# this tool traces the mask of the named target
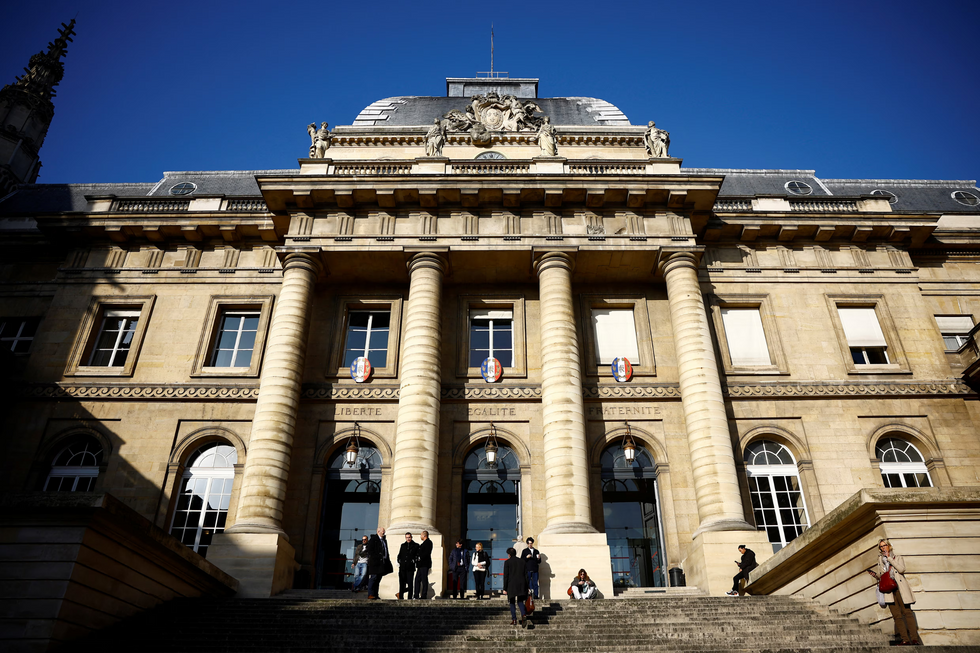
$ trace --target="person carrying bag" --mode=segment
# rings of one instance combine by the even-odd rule
[[[890,609],[903,645],[920,644],[916,618],[911,606],[915,601],[911,588],[904,576],[906,566],[903,558],[894,552],[888,540],[883,539],[879,543],[879,574],[867,569],[868,573],[878,581],[876,591],[879,605]]]

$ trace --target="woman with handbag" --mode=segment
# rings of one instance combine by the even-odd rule
[[[517,558],[516,550],[512,547],[507,549],[509,557],[504,563],[503,576],[503,592],[508,598],[512,620],[511,625],[517,625],[515,601],[520,610],[521,616],[520,625],[526,628],[527,618],[525,602],[528,595],[528,584],[524,560]]]
[[[572,581],[569,590],[569,595],[575,599],[592,599],[597,597],[596,585],[589,577],[585,569],[580,569],[577,576]]]
[[[475,550],[472,556],[471,564],[473,571],[476,593],[476,599],[480,600],[484,597],[485,591],[485,584],[487,573],[490,563],[490,557],[483,549],[483,544],[478,542],[475,546]]]
[[[903,557],[895,553],[887,539],[881,539],[878,545],[879,550],[878,573],[868,570],[870,574],[878,580],[877,590],[879,603],[888,605],[894,620],[903,645],[920,645],[916,619],[910,604],[916,602],[913,593],[904,575],[906,567]]]

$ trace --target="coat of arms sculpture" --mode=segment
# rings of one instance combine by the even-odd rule
[[[448,131],[460,132],[468,130],[474,145],[490,145],[493,131],[538,131],[543,123],[543,116],[534,116],[534,112],[540,112],[541,108],[532,101],[523,102],[513,95],[500,95],[494,91],[483,95],[472,96],[470,104],[464,110],[454,109],[444,115],[443,119]]]

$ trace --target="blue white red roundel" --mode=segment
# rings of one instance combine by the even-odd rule
[[[353,380],[358,383],[362,383],[368,379],[372,371],[372,367],[369,361],[366,357],[359,357],[352,362],[350,369],[350,373]]]
[[[619,382],[629,381],[632,375],[632,366],[626,357],[619,357],[612,360],[611,368],[613,377]]]
[[[498,381],[502,372],[502,367],[500,363],[496,358],[489,357],[482,362],[481,373],[486,382],[491,383]]]

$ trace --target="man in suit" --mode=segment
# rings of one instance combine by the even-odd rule
[[[534,538],[529,536],[526,540],[527,547],[521,552],[521,559],[524,560],[528,581],[529,591],[533,593],[534,599],[539,599],[539,565],[541,561],[540,551],[534,548]]]
[[[757,567],[756,558],[755,553],[744,545],[739,545],[738,549],[742,555],[740,561],[736,562],[741,571],[733,577],[733,587],[731,591],[726,594],[729,596],[739,596],[739,584],[742,579],[748,580],[749,573]]]
[[[405,541],[401,546],[397,557],[397,561],[399,565],[399,590],[395,598],[402,599],[403,595],[407,593],[407,599],[417,598],[413,595],[413,581],[416,568],[416,559],[419,548],[419,544],[414,542],[412,534],[408,531],[405,535]]]
[[[461,599],[465,598],[466,585],[468,574],[470,556],[470,552],[464,548],[462,540],[457,540],[455,548],[451,552],[449,558],[450,590],[452,597]]]
[[[368,544],[369,599],[377,599],[382,576],[392,573],[393,569],[385,536],[385,529],[379,526],[376,535],[372,535]]]
[[[414,587],[414,598],[419,599],[424,599],[428,598],[428,578],[429,571],[432,566],[431,553],[432,555],[433,545],[429,537],[428,531],[422,531],[420,535],[421,543],[418,547],[416,561],[416,573]]]

